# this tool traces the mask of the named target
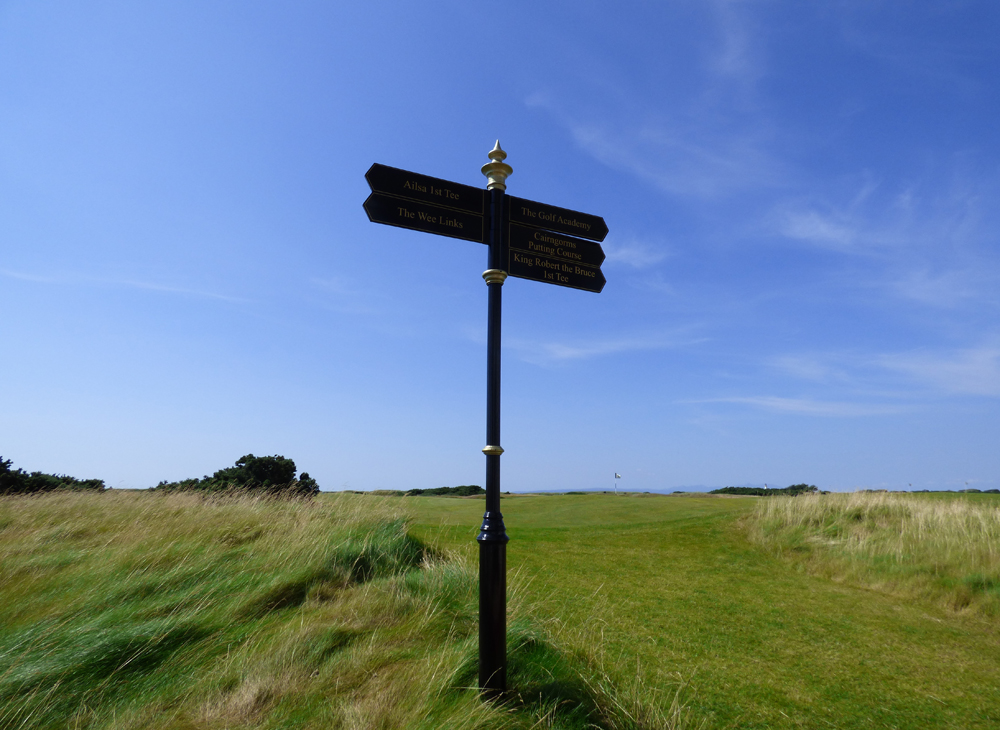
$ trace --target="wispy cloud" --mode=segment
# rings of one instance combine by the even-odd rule
[[[40,283],[59,283],[59,277],[38,275],[4,269],[0,268],[0,275],[9,278],[25,281]]]
[[[710,68],[719,75],[747,82],[756,80],[762,72],[761,65],[753,38],[760,33],[752,16],[745,11],[747,3],[736,0],[716,0],[710,4],[713,9],[719,34],[720,41],[710,54]]]
[[[4,269],[0,269],[0,275],[9,278],[45,284],[76,284],[137,289],[238,303],[250,301],[245,298],[232,296],[209,291],[168,285],[138,280],[97,277],[74,274],[46,275],[38,275]]]
[[[148,282],[129,280],[100,279],[95,281],[99,283],[173,294],[213,299],[229,302],[238,303],[250,301],[245,298],[226,295],[208,291],[171,286]]]
[[[778,227],[780,234],[786,237],[844,251],[851,249],[859,238],[858,228],[852,221],[841,213],[821,213],[815,210],[795,210],[783,212]]]
[[[967,11],[968,2],[917,4],[906,6],[889,3],[863,2],[841,3],[842,11],[839,15],[842,38],[859,51],[892,67],[893,72],[905,78],[914,79],[926,88],[946,88],[970,94],[981,94],[985,92],[983,80],[974,73],[970,73],[969,60],[976,57],[990,41],[966,32],[958,34],[924,34],[914,31],[918,28],[940,23],[953,13],[960,14]]]
[[[888,394],[900,401],[915,402],[925,400],[927,396],[958,395],[1000,396],[1000,338],[994,338],[974,347],[947,350],[926,348],[904,352],[867,354],[850,353],[810,354],[789,354],[772,359],[769,364],[783,373],[796,379],[832,387],[849,387],[855,392]]]
[[[783,167],[753,132],[746,129],[712,132],[699,123],[685,124],[665,121],[655,122],[651,121],[638,127],[628,123],[568,122],[569,130],[578,145],[607,166],[627,172],[647,181],[668,194],[684,197],[717,198],[745,190],[780,185],[785,175]]]
[[[370,314],[378,311],[379,307],[372,302],[373,296],[371,292],[360,288],[339,276],[329,276],[321,278],[317,277],[310,279],[312,286],[322,292],[326,303],[336,312],[348,314]]]
[[[763,60],[760,22],[750,3],[728,0],[711,0],[699,8],[714,31],[704,35],[695,82],[670,89],[670,103],[647,89],[630,89],[630,80],[618,78],[615,106],[581,107],[552,93],[533,93],[525,99],[526,106],[543,109],[566,128],[581,150],[606,165],[647,181],[665,193],[682,198],[712,200],[742,192],[783,186],[789,171],[774,152],[774,126],[757,100],[756,83],[766,70]]]
[[[842,364],[832,362],[829,358],[813,355],[784,355],[775,358],[771,361],[771,365],[781,371],[798,379],[808,381],[820,383],[844,383],[852,380],[847,370]]]
[[[905,374],[923,384],[947,393],[969,395],[1000,396],[1000,344],[989,344],[978,347],[960,350],[942,354],[928,351],[884,355],[877,359],[882,367]]]
[[[705,338],[695,338],[674,333],[644,336],[638,336],[579,342],[540,342],[521,339],[511,339],[505,345],[519,354],[521,359],[532,364],[547,365],[576,360],[581,360],[629,352],[659,350],[690,346],[705,341]]]
[[[904,250],[909,252],[975,245],[994,237],[983,219],[996,202],[996,183],[993,175],[977,175],[967,169],[960,156],[944,169],[927,170],[919,179],[904,181],[893,186],[864,171],[856,175],[854,183],[835,193],[817,189],[808,194],[809,199],[778,201],[772,215],[776,232],[787,238],[851,253],[868,253],[879,250]]]
[[[775,396],[750,396],[746,397],[729,397],[705,399],[685,402],[704,403],[723,403],[743,405],[772,412],[825,417],[856,417],[897,414],[911,409],[909,407],[893,404],[875,404],[852,402],[824,401],[805,398],[791,398]]]
[[[663,246],[655,246],[647,242],[635,239],[631,239],[623,243],[607,242],[603,244],[608,263],[622,263],[637,269],[645,269],[653,266],[667,258],[668,253]]]
[[[988,267],[977,269],[955,269],[937,272],[925,267],[905,272],[889,284],[889,289],[901,298],[943,308],[952,308],[970,301],[989,298],[996,301],[997,297],[996,293],[1000,287],[1000,276]]]
[[[876,291],[892,299],[909,304],[917,303],[944,310],[971,306],[994,307],[1000,302],[1000,258],[997,254],[997,204],[1000,199],[1000,188],[995,175],[970,172],[960,160],[954,160],[948,169],[891,187],[859,173],[853,189],[841,193],[842,202],[833,202],[835,195],[812,194],[811,200],[777,202],[771,214],[771,228],[779,237],[805,246],[842,254],[846,261],[858,261],[863,268],[852,267],[850,280],[843,280],[848,289]]]

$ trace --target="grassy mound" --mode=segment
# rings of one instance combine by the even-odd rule
[[[515,579],[510,587],[510,696],[501,704],[482,703],[475,689],[477,638],[476,572],[461,560],[429,549],[409,535],[399,501],[335,494],[311,501],[208,497],[188,493],[61,493],[37,497],[12,497],[0,501],[0,728],[482,728],[682,728],[685,717],[676,693],[657,705],[640,686],[618,685],[603,669],[599,651],[583,638],[557,643]]]
[[[760,502],[746,521],[752,540],[793,558],[811,572],[900,596],[925,598],[957,610],[1000,616],[1000,502],[992,498],[921,496],[887,493],[859,492],[850,494],[806,495],[793,499],[773,499]]]

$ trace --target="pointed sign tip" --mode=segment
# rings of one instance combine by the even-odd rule
[[[497,139],[494,147],[488,154],[489,159],[496,161],[503,161],[507,156],[507,154],[501,147],[498,139]]]

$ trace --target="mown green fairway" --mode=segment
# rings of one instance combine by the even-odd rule
[[[544,597],[545,612],[569,627],[589,626],[596,640],[603,635],[605,660],[623,675],[636,675],[653,688],[677,671],[695,687],[687,703],[715,728],[1000,728],[1000,642],[995,621],[806,574],[793,562],[748,541],[737,519],[755,504],[755,498],[591,494],[504,497],[502,507],[511,541],[508,547],[509,569],[530,583],[533,595]],[[407,511],[415,515],[412,534],[426,541],[474,555],[474,539],[484,506],[481,499],[412,498],[404,500]]]

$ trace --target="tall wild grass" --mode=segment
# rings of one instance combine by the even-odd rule
[[[809,495],[762,500],[745,521],[752,540],[788,556],[815,573],[890,593],[937,602],[958,611],[1000,616],[1000,501],[954,497],[949,499],[903,494],[858,492],[846,494]]]
[[[103,494],[64,493],[0,499],[0,728],[200,729],[227,728],[678,728],[690,726],[679,681],[661,688],[645,687],[605,664],[599,648],[585,632],[551,631],[552,619],[541,615],[524,582],[514,577],[509,590],[510,695],[503,703],[483,703],[475,690],[477,645],[477,575],[474,569],[455,556],[430,549],[409,536],[400,501],[356,495],[325,495],[309,500],[114,492]]]

